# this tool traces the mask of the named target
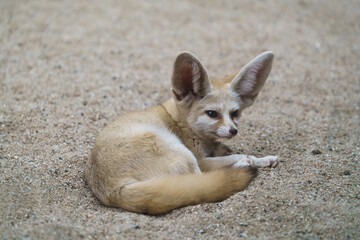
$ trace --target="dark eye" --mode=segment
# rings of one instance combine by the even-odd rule
[[[219,116],[219,114],[215,111],[209,110],[205,112],[210,118],[218,118]]]
[[[233,118],[237,118],[239,115],[239,111],[237,110],[233,112],[232,111],[231,116]]]

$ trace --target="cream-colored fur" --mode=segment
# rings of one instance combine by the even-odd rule
[[[237,134],[237,127],[241,111],[252,104],[263,86],[269,74],[273,58],[273,52],[266,52],[260,55],[250,62],[239,72],[222,80],[209,80],[207,71],[199,60],[192,53],[184,52],[175,59],[172,81],[172,88],[173,98],[161,105],[152,107],[145,111],[133,112],[126,114],[107,126],[99,135],[96,142],[89,161],[86,166],[85,176],[89,187],[100,201],[107,206],[120,207],[129,211],[151,214],[162,214],[183,206],[205,202],[213,202],[222,200],[239,191],[243,190],[255,176],[256,167],[273,166],[277,165],[277,156],[271,156],[260,158],[240,154],[229,155],[229,149],[215,140],[222,138],[230,138]]]

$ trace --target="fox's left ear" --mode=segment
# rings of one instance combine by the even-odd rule
[[[237,93],[238,93],[241,98],[244,108],[249,106],[253,104],[255,100],[263,86],[271,70],[273,60],[274,56],[274,52],[268,51],[261,54],[256,57],[242,68],[241,70],[235,77],[231,82],[231,88]]]

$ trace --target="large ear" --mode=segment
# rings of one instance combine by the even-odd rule
[[[197,98],[201,98],[210,93],[212,88],[209,79],[208,75],[206,70],[200,61],[196,56],[189,52],[181,52],[177,57],[174,63],[172,78],[172,90],[176,98],[176,100],[181,101],[185,99],[192,99],[193,97]]]
[[[255,100],[263,86],[271,70],[273,60],[274,56],[274,52],[268,51],[261,54],[256,57],[242,68],[241,70],[235,77],[231,82],[231,87],[235,92],[239,94],[243,103],[243,107],[247,107],[253,104]]]

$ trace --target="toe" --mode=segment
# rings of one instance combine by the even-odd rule
[[[274,157],[270,159],[270,167],[274,168],[275,167],[278,165],[278,158],[279,157],[275,156]]]

